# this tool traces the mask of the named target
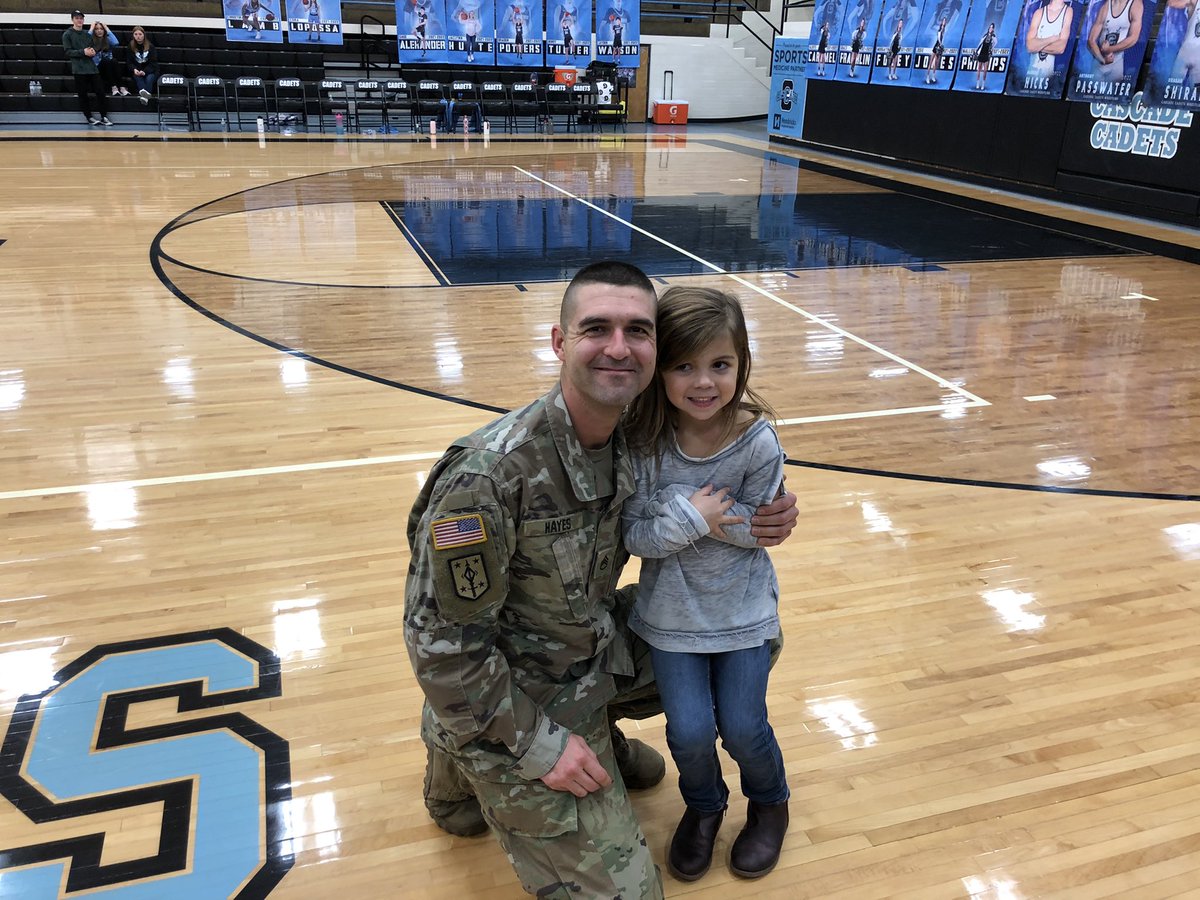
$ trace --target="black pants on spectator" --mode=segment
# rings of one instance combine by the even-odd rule
[[[119,88],[123,85],[124,81],[123,67],[114,60],[110,59],[106,59],[101,62],[98,68],[104,90],[110,91],[114,86]]]
[[[86,118],[90,119],[93,114],[93,108],[89,98],[89,94],[94,95],[97,102],[97,110],[95,114],[102,117],[106,115],[106,107],[105,90],[99,72],[87,75],[74,74],[76,89],[81,110]]]

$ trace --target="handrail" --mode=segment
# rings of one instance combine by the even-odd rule
[[[371,51],[379,42],[379,38],[386,38],[386,24],[375,16],[368,14],[363,14],[359,19],[360,37],[360,67],[369,79],[371,72],[371,62],[370,55]],[[367,31],[365,26],[368,20],[378,25],[380,29],[378,36],[372,35]],[[387,69],[386,56],[386,49],[384,49],[385,62],[382,68]]]
[[[771,71],[773,66],[773,45],[744,23],[743,18],[747,10],[751,11],[768,26],[771,32],[772,40],[783,33],[783,23],[786,17],[786,4],[781,14],[781,20],[778,27],[756,7],[736,0],[725,0],[726,38],[730,38],[730,28],[735,21],[746,29],[747,33],[754,37],[768,52],[768,75]],[[713,15],[716,19],[719,0],[713,0]],[[739,14],[735,18],[735,5]]]

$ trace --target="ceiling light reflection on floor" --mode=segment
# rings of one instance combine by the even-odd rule
[[[873,723],[866,719],[858,705],[850,699],[843,698],[812,703],[809,707],[810,713],[820,720],[827,729],[842,738],[841,743],[845,749],[861,749],[877,744],[877,738]]]
[[[1037,603],[1033,594],[1008,588],[983,591],[981,596],[990,607],[995,610],[1003,624],[1007,626],[1007,631],[1024,631],[1037,630],[1044,627],[1046,616],[1029,613],[1024,607]]]

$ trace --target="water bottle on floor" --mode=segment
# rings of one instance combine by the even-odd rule
[[[337,113],[335,116],[335,133],[340,135],[345,133],[345,125],[343,113]]]

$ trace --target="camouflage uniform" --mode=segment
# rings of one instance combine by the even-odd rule
[[[643,646],[626,628],[631,592],[615,588],[627,555],[621,540],[620,506],[635,488],[623,437],[613,434],[613,496],[600,498],[593,465],[576,437],[559,387],[525,408],[508,414],[452,445],[434,468],[407,522],[412,559],[406,590],[405,639],[417,678],[426,696],[421,733],[431,752],[426,795],[455,800],[473,792],[528,893],[550,898],[661,898],[661,883],[613,757],[605,707],[620,695],[646,693],[653,681]],[[581,799],[540,782],[561,756],[571,732],[585,738],[613,779],[612,785]]]

